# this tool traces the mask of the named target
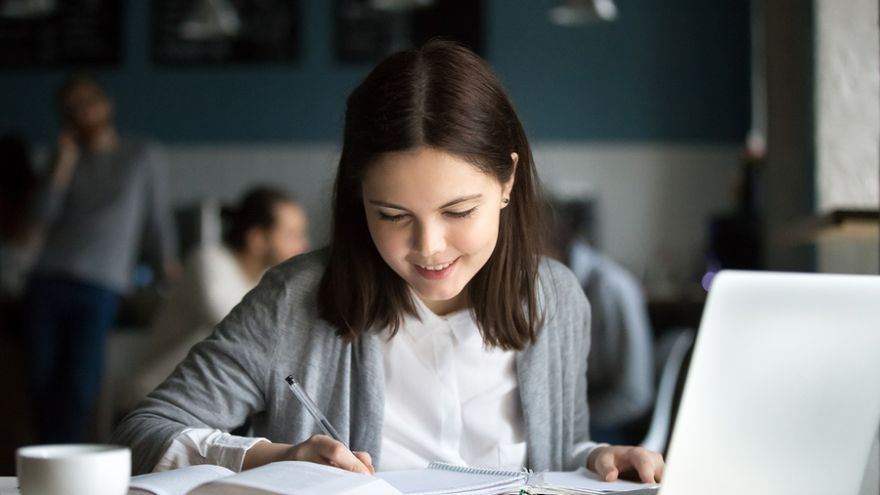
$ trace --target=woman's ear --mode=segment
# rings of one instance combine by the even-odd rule
[[[517,152],[512,152],[510,156],[512,163],[512,172],[509,179],[502,185],[502,208],[506,207],[510,202],[511,195],[512,189],[514,185],[518,163],[519,158]]]

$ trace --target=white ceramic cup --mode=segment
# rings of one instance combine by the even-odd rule
[[[17,465],[17,476],[21,495],[70,495],[77,494],[100,495],[127,495],[131,468],[131,453],[127,447],[103,445],[71,444],[69,445],[39,445],[19,448],[16,453]]]

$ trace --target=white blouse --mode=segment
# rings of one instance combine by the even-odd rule
[[[525,426],[521,411],[514,352],[485,348],[472,313],[467,309],[441,318],[429,310],[418,298],[414,297],[421,320],[407,315],[397,335],[384,343],[385,405],[380,469],[389,470],[426,467],[433,460],[465,465],[518,469],[526,463]],[[186,429],[177,436],[154,469],[159,471],[195,464],[217,464],[239,472],[247,449],[266,438],[233,437],[220,430],[205,429]]]
[[[526,461],[525,427],[520,405],[514,352],[485,348],[472,312],[467,309],[441,318],[429,310],[418,298],[414,297],[421,320],[407,315],[398,334],[384,343],[385,405],[380,466],[384,470],[423,468],[431,461],[442,461],[462,465],[519,469]]]

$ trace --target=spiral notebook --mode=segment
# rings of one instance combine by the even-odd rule
[[[568,472],[544,472],[536,473],[526,470],[505,470],[469,467],[436,462],[424,469],[378,472],[375,476],[384,480],[406,495],[497,495],[502,494],[555,495],[590,495],[614,493],[625,493],[629,495],[655,495],[659,485],[650,485],[625,481],[607,482],[599,480],[595,474],[585,469]]]

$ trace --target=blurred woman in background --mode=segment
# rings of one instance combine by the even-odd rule
[[[213,328],[258,282],[267,269],[309,249],[308,225],[305,208],[284,191],[268,187],[256,187],[247,192],[234,210],[225,211],[228,221],[223,244],[210,244],[199,247],[187,260],[181,277],[160,309],[152,329],[148,363],[124,390],[123,405],[127,410],[163,381],[186,355],[192,345],[208,336]]]

